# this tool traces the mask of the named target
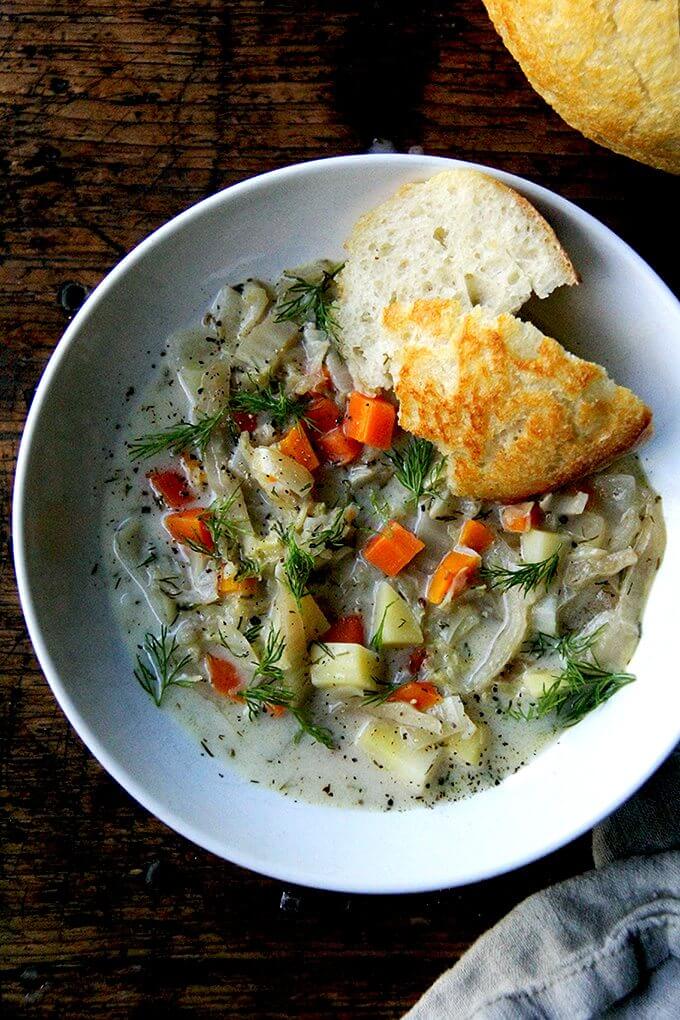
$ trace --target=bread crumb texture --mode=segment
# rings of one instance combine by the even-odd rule
[[[516,312],[533,293],[544,298],[558,286],[577,283],[576,272],[549,224],[524,197],[491,176],[470,170],[447,170],[424,181],[405,184],[390,198],[358,220],[346,244],[348,258],[338,279],[339,295],[338,313],[342,351],[358,389],[370,394],[393,383],[390,362],[393,352],[393,336],[382,327],[382,310],[393,301],[407,302],[430,296],[456,299],[466,310],[481,303],[494,312]]]
[[[532,85],[565,120],[588,137],[616,151],[671,172],[680,173],[680,17],[678,0],[484,0],[488,13],[508,49],[518,61]]]
[[[633,447],[651,427],[651,411],[629,390],[614,383],[602,367],[574,356],[533,325],[506,313],[495,314],[484,308],[465,309],[455,298],[428,298],[409,303],[391,303],[383,312],[383,324],[395,342],[394,372],[396,393],[400,403],[399,422],[405,430],[434,442],[448,460],[448,480],[455,494],[510,503],[564,486],[596,470]]]

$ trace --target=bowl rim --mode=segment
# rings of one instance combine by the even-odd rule
[[[174,831],[222,859],[284,882],[340,892],[373,894],[429,892],[446,887],[461,886],[506,874],[559,849],[596,825],[636,792],[672,751],[676,740],[661,745],[655,757],[626,788],[618,791],[604,811],[596,807],[576,824],[566,837],[562,834],[542,843],[541,848],[517,854],[499,867],[489,866],[470,872],[450,886],[443,886],[439,880],[392,881],[384,877],[367,889],[365,883],[306,875],[304,867],[263,865],[248,854],[224,845],[196,829],[191,822],[177,815],[172,806],[156,799],[133,774],[115,760],[76,707],[56,667],[40,629],[28,573],[24,506],[26,482],[31,468],[31,454],[37,422],[48,391],[69,348],[87,319],[120,278],[128,273],[149,250],[182,229],[196,217],[230,199],[293,177],[350,164],[372,166],[414,162],[414,171],[466,168],[482,171],[517,189],[530,191],[533,198],[553,204],[588,233],[599,235],[628,257],[680,316],[680,301],[665,282],[631,246],[597,218],[567,198],[524,177],[477,162],[439,156],[386,153],[326,157],[289,165],[247,178],[193,204],[146,236],[103,277],[68,325],[51,354],[34,393],[21,436],[14,478],[11,526],[14,564],[20,601],[32,646],[44,675],[67,720],[102,767],[149,812]]]

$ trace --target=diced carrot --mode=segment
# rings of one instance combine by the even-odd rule
[[[539,526],[543,518],[543,514],[539,505],[533,501],[529,501],[506,506],[501,509],[501,523],[505,532],[523,533]]]
[[[210,682],[213,688],[217,693],[225,695],[235,701],[242,700],[239,694],[244,685],[244,681],[233,664],[220,657],[208,653],[206,660]]]
[[[164,519],[164,526],[175,541],[183,544],[199,546],[209,552],[214,551],[214,542],[205,521],[205,517],[208,512],[205,508],[196,508],[166,515]]]
[[[223,595],[236,593],[245,596],[254,595],[257,590],[258,578],[249,577],[236,580],[234,576],[227,576],[224,571],[220,571],[217,586],[219,595]]]
[[[484,552],[493,542],[495,537],[492,531],[484,524],[480,521],[475,519],[465,520],[459,536],[459,544],[480,553]]]
[[[396,418],[396,409],[389,401],[381,397],[371,397],[354,391],[349,398],[343,426],[346,436],[370,446],[385,450],[391,447]]]
[[[411,532],[394,520],[390,520],[385,526],[382,531],[373,537],[364,548],[363,555],[366,560],[389,576],[395,576],[425,547],[424,543]]]
[[[258,423],[256,415],[248,412],[243,412],[237,411],[232,413],[231,417],[239,431],[251,434],[256,430]]]
[[[147,474],[147,478],[155,494],[161,498],[168,508],[178,509],[195,500],[196,496],[186,478],[178,472],[173,470],[153,471]]]
[[[290,457],[309,471],[313,471],[319,466],[320,462],[312,446],[302,423],[298,421],[278,443],[280,452]]]
[[[313,397],[308,405],[304,415],[306,420],[317,434],[323,434],[333,429],[338,425],[340,418],[340,410],[334,401],[323,395]]]
[[[467,552],[455,549],[443,558],[430,579],[427,592],[427,599],[431,604],[440,605],[450,590],[453,596],[461,593],[472,582],[480,562],[480,555],[472,550]]]
[[[409,656],[408,666],[409,668],[409,672],[416,676],[419,673],[427,656],[427,651],[425,647],[418,647],[413,650]]]
[[[351,614],[334,622],[328,630],[322,635],[321,640],[325,643],[348,643],[365,645],[365,632],[362,617],[358,614]]]
[[[424,681],[410,681],[400,686],[388,697],[387,701],[407,702],[420,711],[425,711],[440,702],[442,698],[434,684]]]
[[[318,449],[325,461],[340,466],[348,464],[355,460],[362,450],[361,444],[345,435],[341,427],[336,427],[315,440]]]
[[[277,718],[282,716],[286,713],[287,709],[284,705],[265,703],[264,707],[266,712],[273,717]]]

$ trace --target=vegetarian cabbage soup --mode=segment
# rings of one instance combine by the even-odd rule
[[[356,391],[336,345],[335,277],[340,267],[321,262],[282,275],[274,286],[252,280],[221,290],[199,326],[168,341],[153,381],[127,423],[107,490],[106,515],[111,537],[111,589],[137,663],[128,681],[195,732],[207,752],[259,783],[297,798],[390,810],[466,796],[495,784],[524,764],[558,729],[575,724],[635,678],[624,670],[639,640],[641,611],[665,543],[659,497],[651,490],[635,457],[629,456],[572,488],[508,507],[451,496],[442,458],[428,441],[400,431],[392,393],[371,397]]]

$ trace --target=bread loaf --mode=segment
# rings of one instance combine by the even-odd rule
[[[533,86],[564,119],[588,137],[616,151],[671,172],[680,173],[680,29],[678,0],[483,0],[489,14],[506,46],[517,60]]]

